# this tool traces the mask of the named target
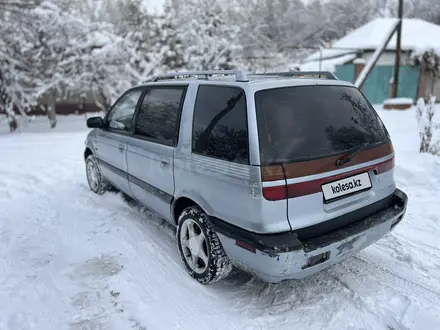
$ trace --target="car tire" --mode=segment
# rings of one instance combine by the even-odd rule
[[[97,160],[93,155],[89,155],[86,159],[85,164],[86,162],[86,174],[88,183],[91,190],[95,193],[99,195],[103,194],[108,190],[110,186],[108,182],[103,177],[99,168]]]
[[[192,206],[185,209],[179,217],[177,231],[176,235],[181,258],[189,274],[195,279],[203,284],[208,284],[216,282],[228,276],[232,270],[233,266],[226,254],[217,235],[211,225],[206,214],[198,206]]]

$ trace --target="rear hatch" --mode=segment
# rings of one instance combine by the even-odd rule
[[[394,152],[387,130],[373,108],[358,89],[350,86],[322,85],[310,85],[261,90],[255,93],[255,98],[263,181],[272,181],[269,187],[263,189],[264,198],[271,200],[288,199],[287,214],[292,229],[299,229],[304,239],[323,234],[339,228],[377,211],[387,203],[386,199],[395,189],[393,173],[394,161]],[[275,186],[273,182],[281,183]]]

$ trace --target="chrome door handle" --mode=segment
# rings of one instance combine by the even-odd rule
[[[119,150],[122,152],[124,149],[124,145],[119,145]]]

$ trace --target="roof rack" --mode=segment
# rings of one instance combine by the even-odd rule
[[[333,80],[338,80],[338,79],[332,72],[328,71],[292,71],[288,72],[283,72],[261,73],[251,74],[248,76],[276,76],[287,77],[308,78],[321,78]]]
[[[161,75],[155,76],[148,80],[144,81],[144,83],[149,82],[157,82],[161,80],[185,79],[187,79],[190,77],[202,77],[207,80],[214,75],[235,76],[236,81],[240,81],[245,82],[249,81],[246,75],[243,71],[239,70],[210,70],[208,71],[198,71],[178,72]]]
[[[163,80],[187,79],[191,78],[200,79],[205,79],[207,80],[215,75],[226,76],[235,76],[235,81],[245,82],[249,82],[248,76],[243,70],[209,70],[207,71],[199,71],[177,72],[155,76],[148,80],[142,81],[142,83],[155,82]],[[249,77],[269,77],[313,78],[318,78],[335,80],[339,80],[332,72],[326,71],[291,71],[287,72],[280,72],[258,73],[249,74]]]

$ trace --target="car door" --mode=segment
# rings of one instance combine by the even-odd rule
[[[102,174],[105,178],[122,191],[132,196],[128,183],[126,160],[126,149],[127,141],[132,129],[133,118],[137,104],[143,92],[143,88],[137,88],[128,91],[117,100],[106,117],[103,129],[99,130],[98,137],[98,149],[97,153]]]
[[[177,144],[181,111],[187,86],[148,86],[135,118],[133,135],[128,138],[127,149],[127,162],[129,177],[129,185],[135,198],[167,220],[171,220],[171,204],[174,192],[174,151]]]

